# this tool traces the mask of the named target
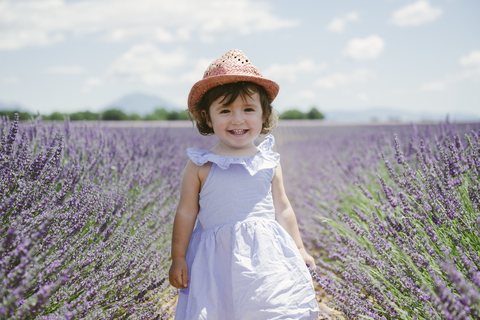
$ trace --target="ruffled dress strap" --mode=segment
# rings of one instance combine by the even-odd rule
[[[275,141],[273,135],[269,134],[265,138],[263,142],[258,145],[259,152],[253,156],[247,157],[235,157],[218,155],[206,150],[191,148],[186,149],[186,152],[190,159],[196,164],[200,166],[208,162],[214,163],[223,170],[229,169],[230,164],[240,164],[244,166],[250,174],[252,176],[262,169],[272,169],[277,167],[280,160],[280,155],[277,153],[272,151]]]

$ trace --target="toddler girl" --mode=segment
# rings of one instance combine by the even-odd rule
[[[275,127],[277,119],[271,105],[279,90],[278,84],[263,77],[256,68],[240,50],[231,50],[215,61],[207,69],[203,78],[194,85],[189,93],[188,106],[201,135],[215,134],[219,141],[210,151],[188,148],[186,152],[190,159],[184,171],[180,200],[174,221],[172,241],[172,263],[169,274],[170,283],[180,290],[175,319],[243,320],[280,319],[318,319],[318,310],[313,285],[306,264],[315,268],[314,259],[306,252],[301,239],[294,212],[285,193],[279,154],[271,151],[275,141],[272,135],[267,135],[263,142],[255,147],[254,140],[261,134],[267,134]]]

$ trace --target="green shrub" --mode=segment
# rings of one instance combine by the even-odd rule
[[[0,116],[5,116],[9,118],[10,120],[14,120],[14,114],[17,113],[19,114],[19,120],[28,120],[32,117],[31,116],[28,112],[10,111],[0,111]]]
[[[307,118],[310,119],[324,119],[324,115],[314,107],[313,106],[307,114]]]
[[[111,110],[107,110],[102,113],[101,119],[107,121],[115,121],[128,120],[128,116],[122,111],[117,109],[109,109]]]
[[[69,115],[70,119],[70,120],[74,121],[85,120],[98,120],[100,116],[100,114],[91,112],[90,111],[87,111],[83,112],[76,112]]]
[[[298,110],[294,109],[290,110],[288,110],[282,113],[281,112],[280,119],[307,119],[306,114]]]

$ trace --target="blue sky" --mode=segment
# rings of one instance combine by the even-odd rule
[[[0,0],[0,101],[20,104],[33,111],[48,113],[53,111],[72,112],[83,110],[97,111],[124,95],[139,92],[157,95],[185,108],[189,89],[202,75],[209,63],[230,49],[240,48],[264,75],[280,83],[280,92],[273,105],[281,111],[294,107],[306,111],[313,105],[325,112],[378,108],[402,110],[410,112],[465,113],[480,116],[480,0],[402,0],[330,1],[178,0]]]

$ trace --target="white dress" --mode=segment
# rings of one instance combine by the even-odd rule
[[[189,269],[189,287],[180,291],[175,320],[210,319],[255,320],[292,319],[318,319],[319,313],[311,277],[293,239],[276,221],[271,190],[271,184],[280,156],[271,151],[275,141],[271,134],[258,147],[261,151],[252,157],[230,157],[217,155],[208,151],[190,148],[186,151],[191,160],[198,165],[213,162],[208,177],[199,195],[200,208],[196,227],[193,232],[189,245],[186,257]]]

